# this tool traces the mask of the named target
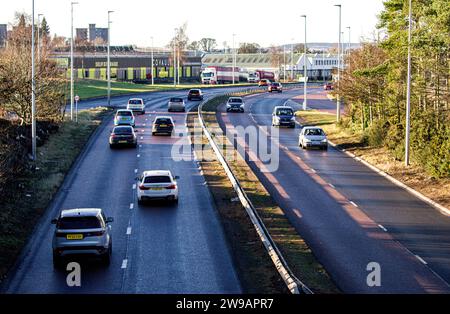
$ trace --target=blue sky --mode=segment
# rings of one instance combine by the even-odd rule
[[[211,37],[216,39],[220,47],[225,40],[231,46],[233,32],[236,34],[236,42],[257,42],[264,46],[294,42],[304,42],[304,21],[300,16],[306,13],[307,19],[308,42],[337,42],[338,9],[333,4],[342,4],[342,28],[345,32],[345,41],[348,37],[346,26],[351,26],[352,42],[358,42],[361,36],[371,38],[377,22],[377,16],[383,8],[383,0],[229,0],[225,1],[197,0],[148,1],[140,0],[76,0],[80,3],[75,8],[75,27],[86,27],[90,23],[95,23],[100,27],[107,27],[107,10],[114,10],[111,37],[112,45],[133,44],[140,46],[150,46],[152,35],[156,46],[165,46],[174,33],[174,29],[186,22],[188,23],[188,34],[191,40],[196,40],[202,37]],[[35,0],[36,12],[46,15],[52,34],[70,36],[70,1],[64,0],[45,1]],[[15,11],[31,13],[31,0],[15,0],[2,3],[0,13],[0,24],[12,22]]]

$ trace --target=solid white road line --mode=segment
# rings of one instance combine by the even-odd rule
[[[127,267],[128,260],[126,259],[124,259],[121,266],[121,269],[126,269]]]
[[[384,231],[387,232],[387,230],[383,225],[379,224],[378,226]]]
[[[415,255],[418,260],[424,264],[427,265],[427,262],[420,257],[419,255]]]

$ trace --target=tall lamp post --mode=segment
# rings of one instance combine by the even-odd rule
[[[232,43],[233,47],[232,64],[233,69],[232,70],[232,83],[234,86],[235,82],[235,70],[236,62],[235,57],[236,53],[235,44],[235,38],[236,34],[233,34],[233,38]]]
[[[41,21],[40,19],[43,14],[38,14],[38,23],[37,40],[37,53],[38,67],[40,63],[41,43],[40,39],[41,27]]]
[[[338,51],[338,57],[337,76],[337,83],[338,89],[339,91],[340,82],[340,78],[341,58],[341,6],[340,4],[336,5],[335,6],[339,8],[339,26],[338,33],[339,31]],[[340,120],[340,108],[341,102],[339,93],[338,92],[336,99],[336,117],[338,123]]]
[[[304,95],[303,110],[306,110],[307,108],[307,39],[306,20],[306,15],[304,15],[300,16],[304,18],[304,27],[305,31],[304,36],[304,56],[303,60],[304,64]]]
[[[107,46],[108,44],[107,51],[107,78],[108,86],[107,90],[108,90],[107,94],[108,100],[108,106],[112,105],[111,104],[111,71],[110,52],[110,48],[111,40],[110,42],[111,36],[111,23],[110,15],[115,11],[108,11],[108,37]]]
[[[154,39],[152,35],[151,40],[151,80],[153,86],[154,84]]]
[[[31,70],[32,82],[32,96],[31,94],[32,100],[31,112],[32,126],[32,160],[36,162],[36,103],[35,94],[36,90],[35,77],[35,54],[34,56],[35,50],[35,4],[34,0],[32,0],[32,35],[31,52],[32,66]]]
[[[412,19],[412,2],[413,1],[409,0],[409,8],[408,43],[408,54],[407,77],[407,92],[406,115],[406,124],[405,145],[405,165],[409,167],[410,161],[410,118],[411,96],[411,41]]]
[[[293,42],[294,40],[292,37],[291,42],[291,80],[293,81],[294,74],[293,70],[294,54],[294,46]]]
[[[78,4],[78,2],[71,2],[71,45],[70,52],[71,56],[70,75],[70,101],[71,105],[70,110],[70,117],[71,121],[73,121],[74,109],[74,46],[73,25],[73,9],[74,5]]]

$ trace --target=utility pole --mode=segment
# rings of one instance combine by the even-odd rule
[[[152,85],[154,85],[154,39],[152,35],[151,40],[151,77]]]
[[[294,40],[292,37],[291,42],[291,79],[293,82],[294,75],[293,70],[294,54],[294,46],[293,42]]]
[[[284,60],[283,65],[283,72],[284,84],[286,81],[286,47],[287,46],[283,45],[283,56]]]
[[[175,34],[176,34],[174,38],[174,47],[173,56],[174,68],[173,72],[174,78],[174,87],[176,87],[177,83],[177,74],[176,76],[177,70],[177,38],[177,28],[175,28]]]
[[[408,48],[407,83],[407,92],[406,115],[406,125],[405,146],[405,165],[409,167],[410,161],[410,118],[411,96],[411,42],[412,20],[412,2],[413,1],[409,0],[409,8],[408,43]]]
[[[337,86],[339,91],[340,81],[340,77],[341,57],[341,6],[340,4],[338,5],[334,5],[339,8],[339,27],[338,31],[339,31],[338,51],[338,57],[337,76]],[[341,95],[337,94],[336,109],[336,119],[338,123],[340,120],[340,107],[341,103],[340,96]]]
[[[181,72],[180,70],[181,66],[180,57],[180,49],[178,46],[177,53],[177,82],[179,86],[180,84],[180,76]]]
[[[233,36],[232,45],[233,46],[232,65],[233,69],[232,70],[232,83],[234,86],[235,82],[235,49],[236,51],[235,46],[235,38],[236,34],[231,35]]]
[[[307,108],[307,39],[306,20],[306,15],[302,15],[302,18],[303,16],[305,22],[304,26],[305,30],[304,39],[304,63],[304,95],[303,110],[306,110]]]
[[[108,44],[107,51],[107,80],[108,86],[107,90],[108,90],[107,94],[108,100],[108,106],[112,105],[111,104],[111,69],[110,54],[110,50],[111,40],[110,42],[111,36],[111,23],[110,15],[115,11],[108,11],[108,37],[107,46]]]
[[[36,162],[36,104],[36,100],[35,96],[36,92],[35,71],[35,2],[36,1],[32,0],[32,36],[31,51],[32,67],[31,71],[32,81],[32,104],[31,109],[32,129],[32,160]]]
[[[70,110],[70,118],[72,122],[73,120],[74,100],[74,48],[73,27],[73,9],[74,5],[78,4],[78,2],[71,2],[71,51],[70,80],[71,81],[70,86],[70,101],[71,105]]]

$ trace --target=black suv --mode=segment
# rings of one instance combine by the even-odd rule
[[[190,89],[188,93],[188,101],[195,100],[203,100],[203,94],[201,90],[199,89]]]
[[[159,116],[161,117],[156,117],[153,123],[152,131],[152,135],[156,135],[158,133],[164,133],[170,135],[171,135],[174,129],[174,122],[171,117],[163,117]]]

